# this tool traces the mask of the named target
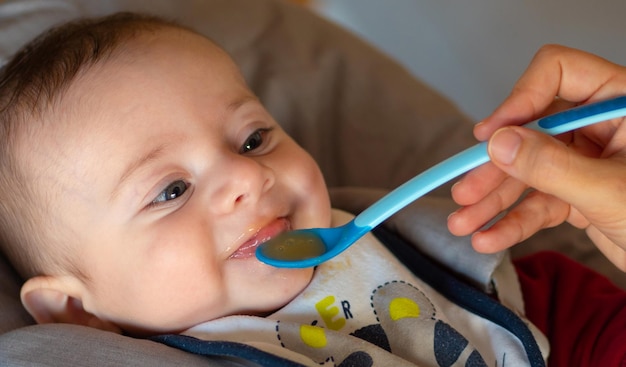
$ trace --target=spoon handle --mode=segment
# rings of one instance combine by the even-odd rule
[[[489,161],[486,142],[482,142],[463,151],[443,161],[419,174],[395,189],[359,214],[354,220],[354,224],[366,231],[373,228],[398,211],[418,198],[458,176]],[[525,127],[551,135],[556,135],[596,123],[615,118],[626,116],[626,95],[616,98],[581,106],[554,114],[523,125]]]

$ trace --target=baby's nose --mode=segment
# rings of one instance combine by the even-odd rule
[[[236,155],[224,163],[222,171],[219,175],[219,183],[216,188],[212,204],[213,210],[219,213],[228,213],[242,206],[256,203],[259,199],[265,193],[274,185],[275,179],[273,171],[255,159],[239,155]]]

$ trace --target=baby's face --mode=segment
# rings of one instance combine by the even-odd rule
[[[195,324],[229,314],[269,312],[288,302],[309,283],[312,269],[278,269],[259,263],[253,252],[260,242],[290,229],[329,226],[330,206],[323,179],[316,162],[282,130],[248,89],[232,61],[209,41],[192,33],[171,29],[140,37],[143,43],[135,42],[123,56],[97,66],[80,77],[69,89],[57,109],[54,131],[44,128],[37,146],[29,154],[48,174],[46,189],[70,239],[81,269],[90,280],[77,282],[74,295],[88,312],[131,331],[163,332],[180,330]]]

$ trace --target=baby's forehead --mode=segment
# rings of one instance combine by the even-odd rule
[[[187,77],[194,79],[202,78],[212,73],[220,77],[210,80],[227,84],[234,83],[242,89],[249,90],[237,66],[227,53],[208,38],[183,28],[165,26],[154,30],[144,30],[120,44],[106,57],[80,70],[57,100],[50,107],[45,126],[41,129],[42,135],[59,135],[61,140],[64,133],[77,134],[76,130],[83,133],[87,139],[99,130],[98,120],[105,114],[121,114],[125,108],[131,108],[143,99],[152,102],[148,98],[152,95],[166,98],[169,91],[152,87],[159,84],[160,79]],[[130,98],[125,99],[120,97],[123,93]]]
[[[126,39],[115,46],[109,55],[82,67],[67,86],[68,90],[79,88],[88,91],[92,90],[91,86],[104,84],[113,79],[116,75],[124,72],[139,73],[148,68],[155,68],[161,65],[170,70],[163,70],[166,72],[175,68],[185,68],[185,60],[196,60],[200,58],[211,61],[213,65],[226,65],[229,70],[239,75],[239,70],[227,53],[213,41],[191,30],[172,26],[162,26],[157,29],[140,30],[131,38]],[[62,96],[66,102],[69,97],[82,97],[65,92]],[[166,60],[170,60],[170,64],[166,64]]]
[[[117,47],[116,57],[111,60],[117,60],[132,56],[139,58],[144,57],[148,54],[156,53],[160,52],[165,53],[170,53],[174,56],[180,55],[183,56],[193,54],[206,54],[207,49],[211,51],[215,57],[228,56],[224,50],[216,43],[207,37],[187,28],[170,26],[163,26],[157,29],[139,31],[135,36],[126,40]]]
[[[246,83],[238,68],[229,55],[210,39],[189,30],[172,26],[162,26],[155,29],[141,29],[133,37],[120,41],[108,55],[82,67],[40,116],[45,124],[34,124],[37,131],[49,130],[44,134],[63,134],[63,128],[70,124],[72,130],[78,129],[89,135],[99,128],[97,124],[79,123],[83,121],[92,121],[104,113],[109,113],[113,110],[126,108],[144,94],[156,92],[150,88],[160,79],[173,78],[181,75],[181,70],[190,75],[199,76],[212,73],[223,76],[224,83],[234,82],[247,89]],[[129,90],[137,91],[130,99],[120,100],[116,95]],[[106,104],[112,101],[118,102]]]
[[[163,24],[153,28],[146,29],[138,28],[131,37],[122,37],[117,42],[107,45],[108,50],[104,52],[104,56],[97,57],[92,60],[86,60],[79,66],[76,74],[67,80],[66,86],[61,89],[69,89],[83,83],[93,83],[98,76],[104,76],[105,81],[111,73],[119,73],[120,67],[127,66],[141,67],[158,64],[163,58],[202,57],[212,56],[215,61],[229,57],[215,42],[189,29],[167,24]],[[208,56],[206,52],[201,56],[199,45],[203,45],[200,49],[213,51]],[[61,97],[68,97],[62,93]]]

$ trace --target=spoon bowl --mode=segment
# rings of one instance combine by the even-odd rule
[[[330,228],[311,228],[286,232],[267,241],[257,248],[256,255],[260,261],[276,267],[299,268],[315,266],[341,253],[369,231],[398,211],[417,199],[443,184],[460,175],[489,161],[486,141],[469,148],[439,163],[414,177],[386,195],[358,215],[354,219],[342,226]],[[563,111],[523,125],[524,127],[552,135],[556,135],[599,122],[626,116],[626,96],[615,98]]]

